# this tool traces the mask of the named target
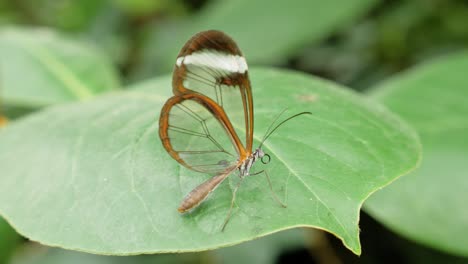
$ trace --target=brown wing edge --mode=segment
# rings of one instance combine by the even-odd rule
[[[223,32],[216,30],[209,30],[197,33],[190,39],[186,43],[182,48],[177,57],[186,56],[196,51],[204,49],[212,49],[236,55],[243,56],[241,51],[233,39]],[[227,78],[238,79],[240,80],[234,83],[239,85],[241,91],[241,95],[244,108],[246,132],[246,144],[245,149],[251,152],[252,150],[254,125],[253,108],[253,99],[251,89],[251,84],[248,75],[248,70],[242,74],[237,73],[232,76],[227,76]],[[183,86],[183,79],[185,78],[186,70],[184,64],[180,67],[175,65],[173,73],[173,78],[172,82],[174,95],[180,95],[188,93],[195,93],[195,92]]]
[[[245,149],[251,152],[253,140],[254,120],[253,114],[254,112],[253,99],[251,89],[251,85],[248,76],[247,72],[243,74],[237,74],[240,80],[237,84],[239,85],[241,98],[243,104],[245,117],[246,141]],[[182,71],[175,69],[173,76],[173,91],[174,95],[179,96],[186,94],[199,94],[205,98],[209,98],[191,90],[184,87],[183,84],[183,69]],[[216,107],[224,111],[221,106],[220,106],[213,101]]]
[[[244,88],[240,91],[242,92],[243,90],[242,96],[245,118],[246,122],[246,149],[250,151],[252,151],[253,138],[254,122],[254,117],[253,115],[254,111],[253,100],[250,81],[248,77],[248,72],[245,73],[245,78],[243,78],[241,87],[243,87]]]
[[[172,107],[186,100],[194,100],[211,112],[213,115],[220,123],[224,127],[236,150],[240,160],[243,160],[250,155],[246,150],[240,141],[224,110],[211,99],[202,95],[194,93],[190,94],[185,94],[171,97],[165,104],[161,110],[159,122],[159,135],[163,145],[167,152],[177,161],[182,165],[194,171],[201,171],[192,167],[188,164],[179,156],[178,152],[173,149],[168,135],[169,123],[169,114]]]
[[[220,31],[214,30],[209,30],[207,31],[203,31],[198,33],[191,38],[186,43],[182,48],[176,58],[178,58],[182,56],[186,56],[198,51],[205,49],[210,50],[215,50],[236,55],[243,56],[240,50],[234,40],[224,33]],[[186,88],[182,85],[182,81],[185,77],[186,70],[184,66],[178,67],[176,64],[173,71],[173,91],[174,95],[178,95],[194,91]]]
[[[204,49],[208,49],[220,51],[242,56],[242,54],[239,48],[233,39],[223,32],[216,30],[206,30],[208,31],[203,31],[196,34],[186,42],[186,43],[182,48],[177,57],[185,56],[197,51]]]

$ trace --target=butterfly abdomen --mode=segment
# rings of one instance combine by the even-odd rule
[[[184,199],[181,203],[178,209],[179,213],[183,213],[195,208],[202,202],[207,198],[211,191],[213,191],[232,171],[232,167],[224,173],[214,176],[201,184],[191,191]]]

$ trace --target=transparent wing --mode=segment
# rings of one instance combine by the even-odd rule
[[[174,96],[167,101],[162,110],[160,118],[160,126],[159,133],[164,147],[173,158],[186,167],[193,170],[213,174],[217,174],[225,171],[229,168],[237,165],[239,161],[238,157],[241,150],[236,147],[240,143],[238,138],[231,136],[233,128],[222,109],[215,102],[210,99],[197,94],[187,94],[179,96]]]
[[[252,145],[253,123],[253,106],[250,81],[248,75],[247,64],[239,49],[233,40],[220,31],[205,31],[196,35],[190,40],[186,44],[182,49],[177,59],[173,77],[173,91],[175,95],[180,95],[190,93],[197,93],[205,96],[209,98],[222,108],[233,125],[235,133],[242,141],[242,148],[251,153]]]

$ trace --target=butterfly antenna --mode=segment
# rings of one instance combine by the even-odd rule
[[[282,114],[288,110],[288,108],[286,108],[280,112],[273,120],[266,131],[265,132],[265,133],[261,141],[262,142],[266,141],[265,140],[265,136],[266,137],[270,130]]]
[[[299,116],[307,114],[311,114],[313,113],[307,111],[305,112],[301,112],[291,116],[282,121],[272,129],[270,131],[270,127],[267,131],[268,131],[264,137],[263,138],[258,148],[262,148],[261,147],[268,137],[276,130],[282,125],[288,121]],[[282,114],[284,111],[281,113]]]

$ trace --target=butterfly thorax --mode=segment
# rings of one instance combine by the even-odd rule
[[[239,167],[239,172],[241,177],[247,176],[250,175],[250,170],[254,163],[259,159],[263,158],[265,155],[265,154],[261,148],[257,148],[251,155],[249,155]]]

